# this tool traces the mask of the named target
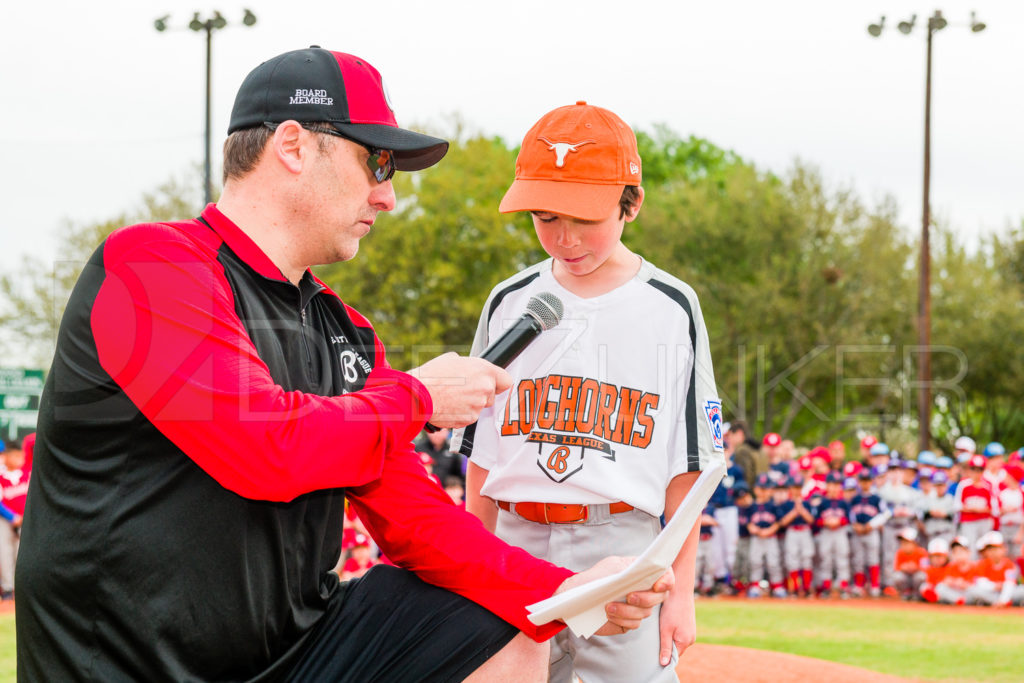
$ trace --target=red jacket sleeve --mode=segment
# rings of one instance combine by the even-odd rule
[[[349,491],[349,498],[366,527],[389,560],[416,573],[423,580],[468,598],[509,622],[538,642],[549,638],[565,627],[560,621],[538,627],[528,620],[525,606],[549,597],[573,572],[534,557],[522,549],[508,545],[486,530],[478,519],[455,505],[447,493],[430,479],[412,447],[386,453],[383,474],[373,482]]]
[[[148,225],[128,239],[109,238],[104,249],[105,275],[90,316],[99,360],[106,371],[157,429],[224,487],[246,498],[285,501],[314,490],[364,485],[380,476],[386,452],[413,439],[432,410],[428,391],[411,376],[384,367],[373,370],[363,390],[335,398],[285,390],[273,381],[235,310],[232,292],[211,247],[194,242],[171,226]]]

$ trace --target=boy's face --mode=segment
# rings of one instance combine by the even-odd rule
[[[456,485],[452,485],[445,488],[445,489],[454,502],[458,503],[462,502],[464,496],[464,492],[463,487]]]
[[[981,556],[986,559],[992,562],[998,561],[1004,558],[1006,555],[1005,547],[1002,545],[991,545],[981,551]]]
[[[789,494],[788,489],[784,488],[776,488],[772,490],[772,496],[773,502],[777,503],[781,503],[789,500]]]
[[[21,469],[24,465],[25,459],[24,452],[19,449],[9,449],[3,453],[5,466],[9,470],[14,470]]]
[[[555,261],[556,273],[582,278],[595,274],[615,252],[619,245],[625,223],[633,220],[635,213],[620,219],[620,209],[617,204],[606,218],[596,221],[587,221],[544,211],[531,212],[537,236],[543,248]]]
[[[944,553],[933,553],[929,555],[929,562],[931,566],[936,567],[940,567],[946,565],[949,561],[949,556]]]
[[[950,554],[950,558],[952,562],[960,564],[966,563],[970,561],[970,553],[968,549],[960,545],[956,545],[951,548]]]

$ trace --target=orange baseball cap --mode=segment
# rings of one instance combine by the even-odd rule
[[[500,202],[499,211],[505,213],[520,211],[544,211],[561,214],[584,220],[600,220],[608,217],[617,205],[626,185],[639,185],[641,181],[641,162],[635,134],[624,121],[611,111],[579,101],[572,105],[558,108],[544,115],[526,134],[516,161],[515,180]]]

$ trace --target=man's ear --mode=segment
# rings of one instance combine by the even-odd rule
[[[642,186],[637,186],[637,197],[625,218],[625,222],[631,222],[636,219],[644,199],[644,191]]]
[[[304,146],[308,136],[303,135],[304,130],[300,124],[292,119],[278,125],[271,139],[271,147],[273,155],[289,172],[297,174],[301,172],[308,155],[308,150]]]

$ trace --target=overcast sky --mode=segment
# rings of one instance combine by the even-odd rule
[[[767,169],[783,173],[797,157],[819,166],[830,184],[852,184],[870,204],[891,193],[899,200],[904,229],[919,231],[921,210],[926,16],[940,8],[951,24],[934,38],[933,76],[932,205],[967,240],[1020,223],[1024,210],[1024,2],[1013,0],[926,4],[903,1],[604,1],[520,0],[510,3],[452,0],[377,2],[227,0],[206,6],[172,0],[7,2],[0,30],[0,146],[0,268],[9,269],[25,251],[51,259],[60,222],[104,220],[137,205],[142,194],[202,163],[205,53],[203,34],[184,29],[194,11],[221,11],[231,24],[213,35],[213,129],[215,173],[235,91],[249,69],[278,53],[315,44],[365,57],[383,73],[400,123],[446,131],[455,113],[471,128],[517,143],[530,125],[547,110],[582,99],[614,110],[637,129],[663,122],[680,134],[703,136]],[[895,24],[917,13],[917,27],[909,37],[898,33]],[[967,28],[972,8],[989,27],[977,35]],[[865,29],[886,14],[885,32],[876,40]],[[152,21],[169,12],[172,30],[157,34]],[[249,29],[240,22],[245,6],[254,10],[259,22]]]

